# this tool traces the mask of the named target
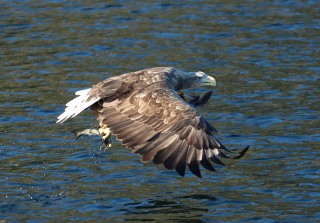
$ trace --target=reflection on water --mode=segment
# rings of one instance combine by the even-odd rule
[[[1,68],[0,102],[1,106],[0,145],[0,193],[0,221],[11,222],[51,221],[58,216],[60,221],[117,222],[123,221],[170,222],[286,222],[293,220],[300,222],[315,222],[320,220],[319,203],[319,143],[320,139],[319,104],[319,11],[315,1],[275,1],[271,2],[207,1],[187,1],[172,3],[115,1],[111,2],[95,1],[85,2],[36,1],[1,1],[0,6],[2,10],[0,26]],[[182,179],[175,173],[153,165],[140,163],[139,157],[129,152],[117,142],[111,150],[100,151],[101,140],[92,136],[75,141],[71,131],[95,126],[95,119],[89,111],[63,125],[55,125],[56,116],[62,112],[65,102],[72,98],[74,91],[88,87],[105,78],[126,72],[154,66],[173,66],[187,70],[201,70],[215,75],[218,83],[210,104],[201,109],[201,113],[222,133],[216,136],[231,148],[238,148],[250,144],[252,148],[249,155],[231,168],[218,168],[217,174],[204,171],[202,180],[189,175]]]

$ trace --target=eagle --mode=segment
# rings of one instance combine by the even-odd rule
[[[106,79],[88,89],[82,90],[76,92],[77,97],[67,103],[65,110],[58,118],[57,123],[63,123],[68,119],[76,116],[84,110],[90,107],[97,115],[98,129],[94,130],[87,129],[77,134],[77,138],[83,134],[95,134],[100,135],[106,147],[111,147],[111,135],[115,136],[123,145],[134,153],[141,155],[141,161],[145,163],[151,161],[155,164],[163,164],[165,168],[171,170],[175,169],[179,175],[184,176],[187,168],[197,177],[201,177],[200,164],[209,171],[215,171],[214,164],[225,165],[225,160],[238,159],[245,155],[249,147],[231,151],[217,140],[214,134],[219,133],[195,108],[209,101],[212,91],[208,92],[202,97],[197,96],[188,101],[181,90],[202,87],[211,88],[216,86],[215,78],[200,71],[194,72],[187,72],[171,67],[154,67],[124,74]]]

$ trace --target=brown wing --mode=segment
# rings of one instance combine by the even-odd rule
[[[180,98],[174,90],[169,88],[165,81],[160,81],[152,83],[146,85],[145,79],[137,77],[131,77],[134,81],[127,81],[120,83],[112,82],[111,86],[116,86],[119,88],[108,88],[113,90],[106,94],[103,89],[110,87],[107,83],[97,93],[106,96],[99,103],[100,105],[98,109],[100,125],[104,124],[111,129],[112,133],[128,148],[142,156],[141,159],[144,163],[152,160],[155,164],[163,164],[168,169],[175,169],[182,177],[185,173],[186,165],[195,176],[201,177],[199,166],[199,162],[207,169],[214,172],[215,170],[210,161],[223,165],[219,158],[230,158],[225,153],[230,152],[211,134],[217,131],[192,107]],[[240,158],[246,151],[243,152],[232,158]]]

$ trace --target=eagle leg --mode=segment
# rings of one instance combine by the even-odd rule
[[[107,126],[108,125],[104,125],[100,126],[99,130],[99,134],[101,137],[106,147],[106,149],[110,148],[112,146],[111,131]]]

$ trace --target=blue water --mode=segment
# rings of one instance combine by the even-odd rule
[[[320,120],[319,88],[320,84],[320,33],[319,8],[316,1],[278,1],[266,2],[244,1],[180,1],[175,3],[150,1],[32,1],[1,1],[0,6],[0,62],[1,66],[0,105],[0,222],[203,222],[320,222]],[[218,167],[218,172],[214,173],[203,170],[203,178],[199,179],[188,172],[183,179],[174,172],[152,164],[142,164],[137,156],[116,142],[110,150],[100,150],[101,142],[98,137],[84,137],[76,141],[71,131],[96,126],[96,119],[89,110],[62,125],[55,124],[56,118],[64,109],[65,103],[73,98],[76,90],[87,88],[106,78],[127,72],[155,66],[173,66],[189,71],[201,70],[217,78],[217,86],[209,103],[199,110],[207,120],[221,132],[217,138],[230,148],[241,148],[249,144],[251,149],[248,155],[233,166],[225,168]],[[190,94],[204,93],[205,88],[186,91]]]

